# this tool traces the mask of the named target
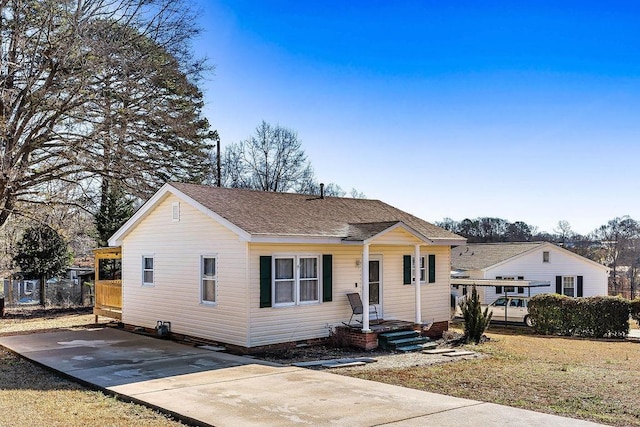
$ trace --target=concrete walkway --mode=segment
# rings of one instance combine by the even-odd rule
[[[365,426],[508,426],[592,426],[597,424],[493,404],[457,398],[307,369],[278,365],[249,358],[225,354],[108,328],[92,329],[6,337],[0,338],[1,345],[33,361],[83,382],[153,407],[159,408],[199,425],[230,426],[256,425],[275,426],[308,425]]]

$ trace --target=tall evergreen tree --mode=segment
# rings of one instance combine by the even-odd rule
[[[125,193],[120,185],[106,185],[103,182],[103,194],[99,210],[95,217],[95,223],[98,236],[98,245],[102,247],[108,246],[108,238],[116,232],[134,213],[134,203]]]
[[[26,230],[17,244],[17,254],[14,258],[14,260],[21,270],[26,279],[40,279],[40,303],[43,307],[46,302],[46,289],[45,285],[48,277],[53,277],[64,272],[69,265],[71,260],[71,256],[67,244],[57,231],[47,226],[40,225]]]

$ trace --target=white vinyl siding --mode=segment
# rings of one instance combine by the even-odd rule
[[[187,203],[180,203],[180,222],[172,223],[172,204],[180,200],[171,194],[163,200],[123,239],[123,323],[153,328],[158,320],[171,322],[172,332],[194,336],[244,347],[251,347],[325,337],[329,335],[331,329],[349,320],[351,309],[345,294],[352,292],[362,293],[362,246],[338,244],[330,245],[248,243],[227,228]],[[382,256],[383,318],[415,321],[415,288],[403,285],[403,255],[413,252],[416,239],[401,228],[385,234],[379,245],[375,240],[370,247],[371,257]],[[311,267],[297,278],[303,289],[298,297],[299,304],[283,308],[275,307],[260,308],[260,256],[277,257],[281,255],[317,259],[317,270]],[[436,255],[436,283],[422,288],[422,318],[425,322],[449,320],[450,247],[446,246],[424,246],[425,250]],[[202,256],[216,254],[216,309],[202,302]],[[307,301],[316,297],[322,301],[322,258],[323,254],[332,255],[332,301],[325,302]],[[154,287],[140,287],[141,256],[153,252],[154,264]]]
[[[172,204],[179,201],[177,197],[169,195],[123,239],[123,323],[153,328],[158,320],[170,321],[172,332],[200,337],[212,340],[246,347],[248,323],[248,293],[247,244],[234,233],[187,203],[181,202],[179,222],[172,223]],[[215,311],[210,305],[202,302],[202,275],[201,256],[216,253],[216,280],[217,288]],[[154,261],[154,287],[140,286],[140,274],[141,256],[153,252]]]
[[[481,271],[470,271],[470,277],[476,279],[494,279],[498,277],[510,277],[523,278],[527,280],[550,282],[549,287],[524,288],[524,296],[556,292],[556,276],[571,276],[575,278],[583,275],[583,296],[602,296],[607,295],[608,274],[606,268],[563,249],[545,245],[536,250]],[[495,287],[478,287],[483,305],[495,301],[500,295],[496,293]],[[542,263],[543,252],[550,252],[550,263]],[[577,280],[574,280],[574,292],[577,292]]]
[[[349,320],[351,310],[346,294],[353,292],[362,293],[362,247],[347,245],[303,245],[285,244],[279,245],[256,243],[250,245],[250,313],[251,325],[249,341],[251,346],[259,346],[324,337],[328,336],[331,329]],[[260,256],[271,256],[275,258],[285,254],[300,254],[311,249],[320,254],[331,254],[333,261],[333,300],[319,304],[297,305],[289,306],[284,309],[276,307],[260,307],[259,283],[260,271]],[[374,241],[370,247],[370,259],[377,258],[381,260],[383,290],[382,301],[383,312],[379,313],[384,319],[415,321],[415,287],[403,285],[403,256],[414,249],[414,241],[407,239],[406,244],[392,245],[376,245]],[[436,255],[436,283],[422,288],[421,296],[422,320],[426,322],[448,321],[450,317],[450,248],[446,246],[428,246],[428,252]],[[405,238],[407,234],[402,230],[385,234],[385,241],[397,242]],[[318,286],[322,288],[321,279]],[[275,277],[275,269],[271,275]]]

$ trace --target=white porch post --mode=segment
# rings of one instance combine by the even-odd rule
[[[362,328],[362,332],[371,332],[370,326],[369,311],[369,244],[364,244],[363,248],[362,263],[362,301],[363,305],[362,322],[363,324]]]
[[[420,245],[416,243],[415,247],[414,264],[415,288],[415,324],[421,324],[421,296],[420,273],[420,266],[421,262],[420,255]]]

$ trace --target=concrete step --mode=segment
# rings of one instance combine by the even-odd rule
[[[413,336],[417,336],[420,334],[416,331],[412,330],[401,330],[403,331],[387,332],[379,334],[378,338],[380,339],[381,338],[385,340],[401,339],[406,337]]]
[[[423,344],[422,343],[422,348],[426,353],[426,351],[430,351],[435,350],[438,344],[434,342],[428,342]]]
[[[403,331],[400,331],[384,333],[378,335],[378,341],[379,347],[383,349],[387,349],[392,348],[392,342],[404,339],[411,339],[419,337],[419,333],[415,331],[411,330],[407,330]]]
[[[392,349],[396,349],[396,348],[408,345],[414,345],[423,344],[429,341],[429,338],[423,337],[410,337],[412,338],[407,338],[395,340],[387,342],[387,346]]]

